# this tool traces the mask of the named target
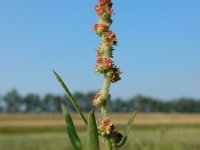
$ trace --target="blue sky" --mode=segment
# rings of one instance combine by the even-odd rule
[[[42,94],[49,92],[56,93],[64,93],[52,74],[51,69],[55,69],[64,79],[72,91],[81,91],[85,92],[93,90],[96,91],[102,87],[102,76],[95,74],[93,67],[96,59],[95,50],[98,45],[99,38],[90,28],[97,22],[97,18],[93,8],[97,0],[72,1],[66,0],[34,0],[30,1],[24,0],[0,0],[0,95],[13,88],[24,94],[31,92]],[[200,96],[200,8],[200,0],[170,0],[166,1],[156,0],[113,0],[114,4],[114,12],[112,30],[117,33],[119,43],[114,52],[114,60],[123,72],[121,81],[111,86],[111,94],[115,97],[120,97],[127,98],[139,94],[165,99],[180,98],[181,96],[199,98]]]

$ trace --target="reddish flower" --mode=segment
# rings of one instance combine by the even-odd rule
[[[106,4],[108,7],[112,7],[112,2],[109,0],[99,0],[99,5],[105,6]]]
[[[117,39],[115,33],[111,31],[107,32],[105,36],[106,42],[108,46],[116,45],[117,43]]]
[[[104,73],[105,72],[111,69],[113,65],[113,63],[111,59],[107,58],[101,58],[101,57],[97,59],[96,72]]]
[[[98,26],[98,24],[95,24],[92,28],[93,30],[97,30]]]
[[[110,31],[108,32],[107,33],[107,37],[112,40],[115,40],[116,38],[116,36],[114,32]]]
[[[94,97],[92,102],[93,106],[99,107],[103,102],[102,98],[101,100],[101,95],[103,95],[99,92],[97,92]]]
[[[102,15],[104,12],[104,7],[97,5],[95,8],[96,12],[98,15]]]
[[[104,30],[104,31],[108,29],[108,25],[104,24],[99,24],[98,27],[100,30]]]
[[[95,10],[98,16],[99,15],[100,16],[105,13],[109,15],[111,15],[113,12],[111,8],[112,7],[112,3],[108,1],[109,2],[102,2],[98,3],[95,7]]]
[[[98,58],[97,63],[98,65],[102,65],[106,68],[111,68],[113,64],[112,65],[112,60],[108,58]]]
[[[95,30],[97,34],[101,34],[107,31],[109,27],[108,25],[104,24],[96,24],[93,26],[93,30]]]
[[[98,126],[99,132],[101,135],[107,135],[111,134],[114,130],[114,128],[115,128],[113,124],[109,118],[104,118],[106,119],[101,119],[99,122],[99,128]]]
[[[105,67],[109,68],[112,67],[112,60],[108,58],[104,58],[104,63]]]
[[[98,58],[97,61],[98,66],[99,65],[103,63],[103,58]]]
[[[107,12],[107,14],[111,15],[113,12],[113,10],[112,9],[108,9]]]

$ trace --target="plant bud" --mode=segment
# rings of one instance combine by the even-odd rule
[[[116,131],[115,131],[111,133],[111,141],[113,145],[116,145],[117,144],[122,140],[123,136],[122,134]]]
[[[120,80],[121,79],[120,76],[121,73],[119,68],[115,67],[114,67],[111,72],[110,76],[112,84],[113,83],[114,83]]]
[[[92,102],[93,106],[98,107],[102,106],[104,102],[105,102],[103,97],[101,93],[99,92],[97,92],[94,97],[93,101]]]

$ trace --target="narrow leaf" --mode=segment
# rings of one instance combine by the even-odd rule
[[[69,113],[67,109],[64,105],[64,104],[61,105],[63,113],[65,119],[66,127],[69,139],[70,139],[72,146],[74,150],[83,150],[83,146],[77,134],[76,130],[74,126],[73,121],[70,114]]]
[[[96,121],[94,113],[94,111],[92,111],[89,113],[88,120],[88,130],[87,128],[88,136],[88,143],[87,147],[88,145],[87,149],[90,150],[99,150],[99,144],[98,135]]]
[[[120,143],[117,144],[116,147],[120,147],[124,145],[128,137],[129,133],[130,130],[134,119],[136,115],[137,111],[134,111],[131,115],[126,126],[122,140],[121,139]]]
[[[66,85],[58,74],[53,70],[52,70],[57,79],[65,91],[67,95],[72,103],[76,110],[79,114],[87,126],[87,121],[81,110],[76,101],[75,98],[74,98],[69,90]]]

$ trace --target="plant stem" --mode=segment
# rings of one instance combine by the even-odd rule
[[[102,117],[103,118],[107,118],[107,101],[108,101],[110,97],[109,92],[111,82],[109,77],[108,74],[109,73],[105,73],[104,77],[104,81],[102,93],[104,98],[105,98],[105,104],[101,107]],[[112,145],[110,139],[109,139],[105,137],[104,140],[105,138],[105,150],[112,150]]]
[[[102,117],[102,118],[106,118],[107,116],[107,102],[109,99],[110,98],[109,94],[110,82],[111,84],[110,79],[107,72],[104,76],[104,82],[103,87],[102,94],[105,100],[105,104],[101,107]]]
[[[102,106],[101,107],[102,118],[106,118],[107,116],[107,104],[106,104]]]
[[[112,150],[112,146],[111,141],[107,138],[105,138],[105,150]]]

